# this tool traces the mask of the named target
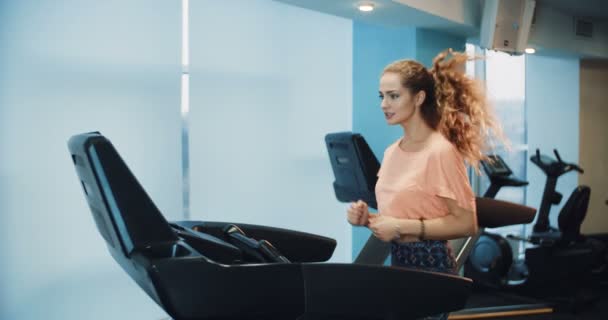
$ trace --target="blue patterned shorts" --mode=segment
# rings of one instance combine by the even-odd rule
[[[428,271],[439,272],[453,274],[457,274],[455,259],[451,248],[446,241],[430,240],[426,240],[418,242],[400,243],[391,242],[391,265],[393,266],[413,268]],[[448,317],[448,313],[444,313],[422,318],[425,320],[446,320]]]
[[[455,259],[451,248],[446,241],[432,240],[424,240],[424,241],[404,243],[391,242],[391,265],[394,266],[414,268],[423,270],[453,274],[457,274]]]

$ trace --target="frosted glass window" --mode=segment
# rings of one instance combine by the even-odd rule
[[[0,57],[0,214],[0,251],[3,257],[0,272],[0,319],[38,320],[105,319],[160,319],[167,315],[125,273],[112,258],[96,228],[67,149],[67,140],[73,134],[97,130],[109,138],[163,213],[172,221],[181,217],[180,132],[180,5],[179,1],[149,0],[121,1],[117,0],[97,1],[38,0],[34,1],[2,1],[0,25],[1,52]]]
[[[277,226],[329,236],[339,241],[333,260],[350,261],[350,228],[345,219],[345,206],[336,200],[332,186],[333,176],[324,143],[325,134],[334,131],[352,130],[352,21],[271,1],[190,1],[190,145],[191,215],[193,219],[232,221]]]

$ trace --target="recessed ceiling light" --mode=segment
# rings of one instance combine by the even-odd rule
[[[364,4],[360,4],[358,7],[359,10],[363,12],[369,12],[374,10],[374,4],[372,3],[366,3]]]
[[[525,51],[525,53],[529,54],[533,54],[537,51],[533,48],[526,48]]]

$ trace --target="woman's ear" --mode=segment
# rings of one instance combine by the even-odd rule
[[[415,102],[417,107],[420,107],[424,102],[426,97],[426,93],[424,90],[420,90],[415,96]]]

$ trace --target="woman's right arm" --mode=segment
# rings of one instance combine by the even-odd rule
[[[354,226],[367,226],[369,222],[369,209],[367,204],[363,200],[359,200],[351,204],[347,211],[347,219],[350,224]]]

